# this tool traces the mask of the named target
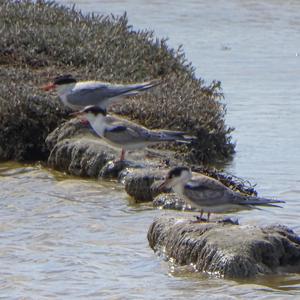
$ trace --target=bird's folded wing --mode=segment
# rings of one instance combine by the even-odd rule
[[[138,130],[133,129],[124,125],[116,125],[105,129],[104,133],[104,137],[113,142],[120,144],[124,143],[128,144],[133,143],[138,143],[144,141],[142,133]]]
[[[230,203],[230,200],[227,196],[226,187],[217,183],[213,181],[208,181],[204,180],[192,180],[188,182],[185,186],[183,191],[184,195],[196,204],[204,206],[211,206],[222,205]]]
[[[97,85],[99,86],[94,86],[87,88],[74,89],[67,97],[68,102],[74,105],[86,106],[91,105],[99,105],[99,103],[105,99],[116,96],[116,95],[111,92],[105,85]]]

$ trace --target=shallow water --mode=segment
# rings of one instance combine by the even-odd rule
[[[45,169],[38,165],[28,166],[8,163],[0,165],[0,234],[2,246],[0,252],[0,263],[2,267],[0,283],[0,297],[19,299],[54,298],[73,299],[86,297],[92,299],[198,299],[204,296],[208,299],[241,299],[260,298],[275,299],[300,298],[300,275],[296,274],[266,277],[249,282],[240,282],[224,280],[189,272],[186,268],[177,267],[156,256],[148,246],[146,235],[149,226],[155,217],[164,214],[172,215],[185,213],[153,209],[150,204],[135,204],[126,194],[120,184],[90,180],[83,180]],[[241,223],[268,224],[279,222],[288,225],[300,234],[299,214],[300,178],[298,171],[300,164],[299,150],[300,146],[300,106],[299,102],[300,88],[300,2],[296,1],[181,1],[120,1],[77,1],[78,7],[87,12],[113,13],[120,14],[127,9],[130,24],[137,28],[152,28],[159,37],[170,37],[169,44],[174,47],[183,43],[188,58],[197,69],[197,74],[209,81],[216,79],[221,80],[228,109],[227,124],[236,127],[234,138],[237,142],[237,153],[233,162],[226,167],[227,171],[256,183],[260,195],[281,198],[287,201],[283,209],[256,210],[236,213]]]
[[[148,228],[154,218],[162,214],[173,215],[185,215],[186,213],[153,209],[150,204],[135,204],[125,193],[122,185],[115,182],[101,182],[94,180],[82,180],[43,168],[39,165],[25,166],[9,163],[0,165],[0,188],[1,192],[0,213],[0,236],[1,240],[0,261],[1,265],[0,294],[2,298],[26,299],[47,298],[80,299],[84,297],[91,299],[169,299],[199,299],[199,296],[219,296],[250,298],[261,295],[278,297],[294,295],[300,292],[300,275],[275,276],[250,282],[235,282],[189,272],[190,267],[178,267],[156,256],[148,245],[146,237]],[[253,219],[253,212],[242,212],[239,219],[244,223],[263,223],[262,219],[268,217],[268,223],[278,218],[291,218],[284,210],[265,211],[258,211]]]

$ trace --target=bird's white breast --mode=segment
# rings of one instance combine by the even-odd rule
[[[98,117],[93,120],[94,121],[89,120],[90,122],[90,124],[93,129],[99,136],[104,137],[104,132],[107,127],[107,125],[104,119],[104,117]]]

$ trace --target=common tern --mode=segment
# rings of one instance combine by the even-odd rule
[[[78,81],[71,75],[64,75],[55,78],[52,82],[42,87],[44,91],[56,90],[63,104],[75,111],[80,110],[87,106],[93,105],[106,109],[112,104],[118,102],[124,98],[124,97],[137,95],[139,93],[147,90],[160,84],[162,82],[156,80],[140,83],[124,85],[98,81]]]
[[[159,188],[161,189],[166,188],[173,188],[173,190],[189,204],[193,207],[200,209],[200,220],[201,220],[204,212],[207,212],[207,219],[208,223],[211,212],[224,212],[232,209],[253,208],[256,206],[271,206],[280,207],[272,203],[286,203],[281,200],[275,200],[246,195],[234,191],[227,187],[217,180],[213,178],[204,175],[200,175],[193,179],[192,178],[192,173],[188,167],[175,167],[169,171],[166,178]]]
[[[107,115],[106,111],[99,107],[95,106],[89,106],[78,112],[71,114],[77,116],[84,120],[87,120],[97,135],[104,139],[107,143],[116,148],[122,149],[121,153],[120,160],[124,160],[126,150],[132,150],[144,148],[148,145],[164,142],[170,142],[177,141],[186,143],[190,143],[194,138],[186,135],[186,133],[177,131],[163,130],[158,131],[154,130],[150,130],[127,120],[110,115]]]

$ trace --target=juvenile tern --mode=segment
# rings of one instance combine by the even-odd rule
[[[169,171],[165,180],[160,186],[161,189],[166,188],[173,188],[173,190],[189,204],[193,207],[200,209],[200,220],[201,220],[204,212],[207,212],[207,221],[209,221],[210,214],[213,212],[224,212],[233,209],[250,208],[254,208],[254,206],[271,206],[280,207],[272,203],[286,203],[281,200],[275,200],[246,195],[234,191],[224,185],[216,179],[200,174],[194,179],[192,179],[192,174],[189,168],[185,167],[175,167]]]
[[[140,83],[124,85],[98,81],[78,81],[71,75],[64,75],[55,78],[52,82],[42,87],[44,91],[56,90],[63,104],[75,111],[80,110],[87,106],[93,105],[105,109],[112,104],[118,102],[124,98],[124,97],[137,95],[139,93],[147,90],[160,84],[160,80],[156,80]]]
[[[104,139],[107,143],[116,148],[122,149],[121,153],[120,160],[124,160],[126,150],[132,150],[144,148],[148,145],[164,142],[170,142],[177,141],[187,143],[189,143],[195,138],[187,136],[184,132],[165,130],[155,131],[157,130],[150,130],[127,120],[106,114],[106,111],[99,107],[95,106],[89,106],[79,112],[72,113],[84,120],[87,120],[97,135]]]

